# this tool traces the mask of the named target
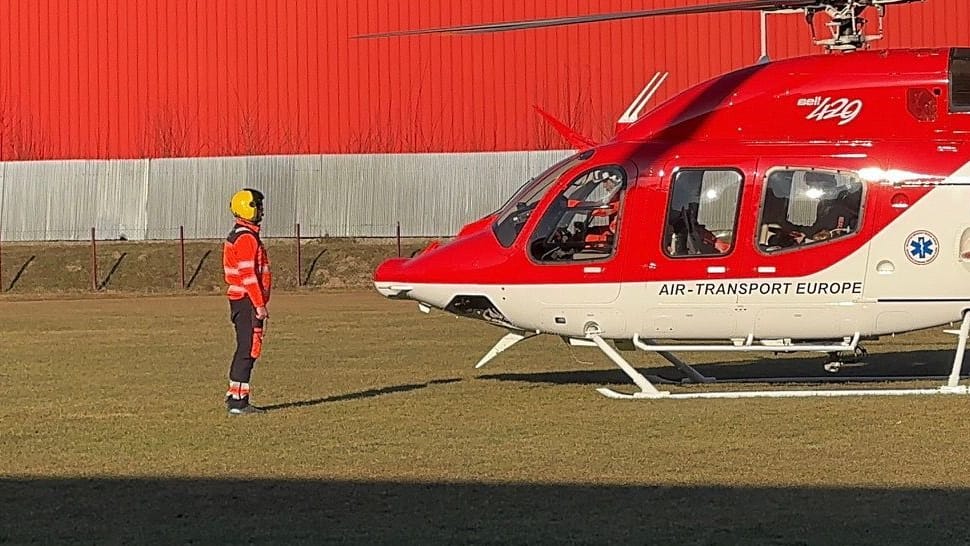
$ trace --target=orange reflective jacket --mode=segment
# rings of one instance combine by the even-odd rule
[[[228,286],[227,296],[232,300],[238,300],[248,296],[255,307],[263,307],[269,302],[272,280],[267,253],[259,237],[259,226],[243,220],[237,220],[224,245],[223,262],[226,282]]]

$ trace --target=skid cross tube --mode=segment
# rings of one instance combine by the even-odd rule
[[[691,382],[698,383],[712,383],[716,381],[716,378],[703,375],[703,374],[690,365],[685,363],[670,352],[666,351],[660,351],[653,349],[657,344],[651,340],[644,340],[634,337],[634,345],[642,350],[649,351],[654,351],[669,362],[688,377]]]

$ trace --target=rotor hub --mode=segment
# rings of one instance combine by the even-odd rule
[[[829,50],[844,51],[852,51],[865,46],[870,42],[881,39],[883,35],[883,20],[886,5],[900,3],[906,3],[923,0],[831,0],[821,1],[816,5],[804,7],[806,19],[810,26],[814,43]],[[818,12],[824,12],[831,20],[825,25],[830,32],[831,37],[820,39],[815,36],[814,17]],[[874,34],[866,34],[865,26],[868,21],[862,15],[865,10],[870,7],[874,7],[876,11],[878,20],[878,28]]]

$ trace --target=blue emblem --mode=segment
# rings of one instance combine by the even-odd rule
[[[911,234],[907,239],[906,248],[907,256],[911,262],[920,265],[928,264],[934,260],[939,253],[939,243],[936,237],[931,233],[927,231],[918,231]]]

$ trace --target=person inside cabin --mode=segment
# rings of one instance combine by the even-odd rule
[[[770,234],[767,240],[767,246],[769,249],[788,248],[805,243],[806,239],[805,233],[796,229],[787,229],[783,227],[781,228],[769,228]]]
[[[584,240],[587,248],[602,249],[610,249],[616,236],[620,201],[620,185],[618,180],[612,176],[603,180],[602,187],[607,196],[600,202],[604,203],[591,211],[589,220],[590,224],[585,231]]]
[[[670,243],[669,253],[674,256],[707,255],[723,254],[729,250],[730,242],[720,240],[704,223],[700,223],[698,219],[699,202],[689,202],[678,211],[674,210],[671,215],[668,228],[672,235],[668,239]]]
[[[811,236],[812,240],[823,240],[848,234],[856,229],[859,215],[858,192],[853,192],[857,195],[851,195],[848,189],[841,189],[834,199],[820,201],[816,222],[812,225],[813,231]]]
[[[853,232],[857,229],[861,199],[861,187],[853,188],[851,184],[847,186],[839,183],[835,174],[816,171],[804,172],[803,186],[798,195],[802,203],[813,204],[814,212],[810,225],[799,225],[789,220],[791,197],[781,197],[776,192],[775,185],[792,188],[793,193],[797,185],[789,181],[774,185],[769,180],[769,189],[765,199],[763,212],[764,224],[769,234],[765,243],[768,249],[779,249],[825,241],[843,236]],[[788,175],[792,171],[776,173]]]
[[[665,252],[671,257],[694,256],[715,256],[726,253],[731,247],[731,231],[724,229],[724,214],[719,213],[719,205],[718,196],[729,186],[724,184],[726,180],[721,178],[715,173],[698,169],[685,169],[676,173],[670,187],[670,200],[668,206],[663,241]],[[724,239],[717,238],[715,230],[724,235]]]
[[[586,197],[582,199],[568,199],[566,205],[570,209],[589,210],[583,220],[571,222],[572,230],[569,234],[569,244],[575,244],[585,250],[592,250],[610,252],[617,232],[622,184],[617,176],[613,175],[607,171],[603,171],[602,177],[591,181],[590,189],[586,191]]]
[[[804,242],[806,226],[798,225],[788,220],[789,197],[787,193],[779,194],[781,192],[786,192],[791,183],[790,178],[781,181],[782,176],[790,176],[790,172],[781,171],[772,174],[770,179],[763,206],[762,214],[764,228],[768,234],[764,244],[767,248],[788,248]]]

